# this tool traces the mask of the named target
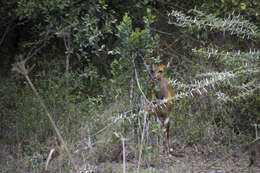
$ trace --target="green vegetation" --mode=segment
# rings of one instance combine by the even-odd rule
[[[120,0],[8,0],[0,3],[0,119],[0,173],[15,172],[44,172],[46,165],[49,172],[70,172],[74,169],[71,160],[75,161],[78,170],[87,170],[91,172],[123,172],[123,156],[126,155],[127,172],[197,172],[207,170],[223,170],[224,161],[220,160],[218,165],[213,158],[233,158],[234,168],[228,168],[230,172],[242,172],[247,165],[248,159],[230,156],[234,153],[242,153],[243,147],[253,141],[259,142],[260,110],[260,2],[256,0],[187,1],[165,0],[146,0],[142,1]],[[166,73],[174,92],[170,131],[170,155],[165,152],[163,140],[156,140],[159,136],[163,139],[164,131],[152,116],[144,123],[148,111],[145,95],[151,89],[150,78],[150,63],[162,63],[168,66]],[[73,158],[69,158],[61,141],[57,136],[53,126],[46,115],[45,109],[41,105],[24,76],[14,72],[12,65],[19,61],[18,57],[26,58],[26,68],[31,69],[29,76],[55,123]],[[206,165],[203,158],[209,157],[214,164]],[[236,168],[235,161],[240,163],[241,167]],[[142,158],[138,157],[142,149]],[[194,169],[192,161],[196,161]]]

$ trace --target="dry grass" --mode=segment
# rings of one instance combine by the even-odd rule
[[[122,173],[124,168],[123,163],[123,156],[125,153],[126,161],[126,172],[130,173],[134,173],[138,170],[139,153],[140,147],[137,143],[133,145],[132,140],[126,140],[124,151],[121,142],[113,133],[118,132],[121,134],[129,134],[128,139],[131,134],[122,131],[123,127],[127,121],[120,118],[117,119],[118,112],[127,112],[128,108],[121,102],[108,105],[108,109],[100,113],[96,113],[95,118],[88,121],[79,129],[80,138],[76,142],[72,135],[68,145],[77,165],[82,172],[97,173]],[[184,136],[177,135],[177,130],[175,136],[171,136],[171,147],[173,147],[173,151],[170,155],[163,152],[163,148],[156,145],[155,138],[152,139],[152,146],[148,146],[144,142],[142,156],[140,162],[139,173],[227,173],[234,172],[239,173],[248,172],[255,173],[260,172],[260,168],[253,166],[248,169],[249,161],[249,152],[243,152],[241,148],[232,149],[224,148],[219,144],[217,145],[211,142],[206,145],[201,143],[185,144]],[[49,148],[42,152],[38,151],[29,156],[22,150],[17,150],[17,153],[9,152],[9,148],[8,144],[0,143],[0,173],[18,172],[23,173],[27,172],[34,173],[41,173],[45,172],[45,164],[48,156],[48,152],[53,148],[58,149],[60,145],[52,141],[56,140],[51,138],[50,140],[54,145],[50,145],[47,141],[45,145]],[[65,172],[72,173],[71,164],[66,156],[65,151],[61,151],[49,161],[48,172]],[[104,123],[97,128],[95,125],[99,120]],[[141,139],[141,134],[136,133]],[[137,127],[141,130],[143,128]]]

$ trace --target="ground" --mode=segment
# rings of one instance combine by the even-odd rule
[[[256,173],[260,172],[260,168],[254,166],[248,167],[249,163],[249,156],[247,152],[237,151],[230,151],[227,153],[220,153],[218,154],[214,153],[205,155],[201,153],[196,152],[193,147],[187,147],[182,153],[177,156],[162,154],[152,161],[150,159],[149,161],[144,159],[140,169],[140,173],[202,173],[249,173]],[[105,162],[92,167],[92,170],[96,170],[93,172],[104,172],[119,173],[123,172],[123,164],[116,162]],[[135,160],[128,160],[126,164],[126,172],[136,172],[137,168],[136,169],[137,161]]]
[[[205,151],[204,154],[202,148],[194,145],[192,146],[186,147],[181,150],[177,150],[173,151],[169,154],[163,152],[157,155],[149,155],[149,153],[145,153],[142,158],[142,160],[139,172],[142,173],[207,173],[256,173],[260,172],[260,168],[254,166],[248,167],[249,163],[249,153],[241,150],[231,150],[227,152],[211,152],[208,148],[204,148]],[[123,173],[123,166],[122,159],[120,159],[122,152],[120,155],[117,150],[116,152],[120,156],[116,158],[120,160],[102,160],[102,162],[98,162],[90,164],[91,162],[85,164],[81,164],[80,170],[85,173]],[[22,165],[21,160],[14,159],[16,158],[6,150],[9,147],[1,144],[0,159],[0,173],[5,173],[19,170],[21,173],[29,171],[27,170],[17,169],[17,163],[21,163]],[[136,172],[138,160],[129,158],[127,156],[126,167],[126,172],[130,173],[132,172]],[[39,169],[31,169],[31,173],[35,172],[40,173],[45,172],[44,169]],[[49,170],[49,172],[57,172],[57,164],[55,169]],[[64,172],[75,172],[67,169],[68,170]],[[45,163],[40,163],[43,165]]]

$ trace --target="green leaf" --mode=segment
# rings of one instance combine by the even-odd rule
[[[246,4],[244,3],[240,3],[240,8],[244,10],[246,9]]]

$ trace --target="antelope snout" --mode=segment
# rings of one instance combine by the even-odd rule
[[[156,73],[154,75],[153,73],[151,80],[152,78],[153,83],[154,82],[158,80],[158,77]]]
[[[152,76],[152,80],[154,83],[157,79],[156,76]]]

